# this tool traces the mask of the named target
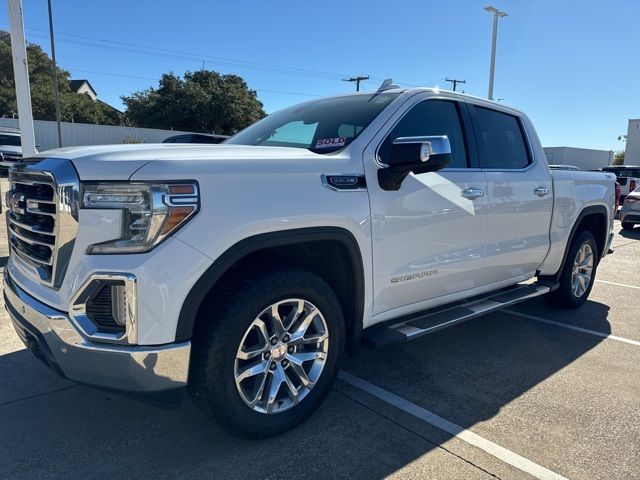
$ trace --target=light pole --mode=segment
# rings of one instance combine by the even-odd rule
[[[489,100],[493,100],[493,89],[494,79],[495,61],[496,49],[497,35],[498,21],[499,17],[507,16],[507,13],[500,10],[491,6],[489,6],[484,9],[494,16],[493,23],[492,47],[491,54],[490,76],[489,81],[489,85],[488,96]]]
[[[22,0],[8,0],[10,26],[11,46],[14,72],[16,96],[23,157],[27,158],[36,153],[29,81],[26,47],[23,19]]]

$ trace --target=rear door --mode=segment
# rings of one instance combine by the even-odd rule
[[[517,280],[533,276],[547,254],[550,244],[549,236],[553,205],[553,197],[551,173],[544,158],[536,158],[530,145],[525,120],[509,110],[498,110],[470,104],[469,108],[478,149],[480,165],[487,178],[488,212],[486,235],[487,276],[490,283]]]

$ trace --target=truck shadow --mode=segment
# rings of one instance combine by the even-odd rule
[[[187,398],[179,408],[163,408],[142,403],[118,395],[71,384],[40,386],[49,373],[27,350],[0,355],[0,371],[3,377],[19,374],[21,383],[30,387],[29,395],[19,393],[11,400],[12,382],[0,381],[0,399],[11,399],[0,403],[0,456],[6,478],[29,477],[97,478],[119,474],[126,478],[273,478],[299,476],[303,471],[306,478],[383,478],[399,470],[448,440],[447,433],[428,441],[355,401],[341,382],[315,415],[295,430],[265,441],[241,440],[230,435],[204,416]],[[497,313],[437,333],[399,347],[378,351],[363,349],[345,361],[345,370],[407,399],[468,429],[494,416],[500,409],[561,370],[603,341],[600,337],[578,333],[504,313]],[[590,312],[590,328],[609,334],[608,306],[590,301],[584,308]],[[539,303],[529,302],[522,310],[534,315],[539,311]]]
[[[640,228],[635,228],[632,230],[622,229],[617,233],[621,236],[625,238],[638,240],[639,238],[640,240]]]

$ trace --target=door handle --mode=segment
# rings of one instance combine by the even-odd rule
[[[535,188],[533,192],[536,195],[540,197],[543,197],[549,194],[550,193],[550,189],[546,187],[540,186],[536,188]]]
[[[485,196],[484,195],[484,191],[482,189],[476,188],[468,188],[466,189],[461,191],[462,198],[463,197],[469,199],[474,199]]]

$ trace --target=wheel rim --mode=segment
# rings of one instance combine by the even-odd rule
[[[577,297],[581,297],[587,290],[591,284],[594,260],[593,250],[590,244],[584,243],[580,248],[575,258],[572,272],[571,285],[573,294]]]
[[[328,354],[329,342],[328,328],[324,317],[318,308],[306,300],[294,298],[277,302],[264,309],[253,321],[245,333],[237,350],[234,368],[235,384],[242,399],[253,411],[269,414],[280,413],[294,407],[307,396],[317,383],[324,368]]]

